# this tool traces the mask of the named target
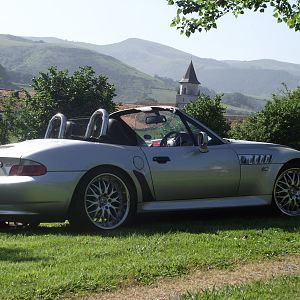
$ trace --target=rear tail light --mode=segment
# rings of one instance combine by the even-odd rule
[[[27,160],[21,160],[20,164],[12,166],[9,173],[9,176],[39,176],[43,175],[47,173],[47,168],[43,165],[39,163],[33,161]]]

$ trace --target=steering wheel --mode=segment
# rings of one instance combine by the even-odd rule
[[[169,138],[173,135],[174,135],[174,140],[175,142],[177,138],[178,139],[179,136],[180,138],[180,133],[177,131],[170,131],[172,132],[167,133],[162,139],[160,143],[160,147],[164,147],[168,146],[167,143]]]

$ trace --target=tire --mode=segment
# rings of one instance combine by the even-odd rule
[[[75,191],[70,212],[69,221],[72,227],[78,230],[87,229],[96,229],[105,232],[110,232],[133,221],[136,211],[136,194],[132,184],[125,174],[121,171],[117,169],[104,167],[99,167],[88,173],[81,181]]]
[[[9,227],[9,222],[4,221],[0,221],[0,229],[5,229]]]
[[[288,164],[281,170],[278,176],[274,185],[273,194],[273,205],[275,209],[285,215],[290,216],[300,216],[300,164]]]

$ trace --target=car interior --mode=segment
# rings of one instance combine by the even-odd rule
[[[107,130],[105,135],[99,136],[102,128],[102,118],[101,116],[94,119],[92,125],[92,129],[88,137],[86,137],[86,130],[90,120],[90,118],[85,118],[71,119],[64,121],[60,118],[52,118],[49,124],[51,129],[45,138],[58,138],[58,133],[63,125],[65,128],[65,133],[63,137],[64,139],[83,140],[94,142],[120,145],[133,146],[167,147],[194,146],[195,136],[194,138],[187,132],[181,129],[175,130],[169,130],[164,125],[167,121],[166,117],[156,112],[156,115],[148,116],[143,121],[139,121],[139,124],[154,124],[154,126],[162,125],[161,128],[163,128],[165,132],[158,137],[153,137],[149,134],[142,133],[142,130],[139,131],[132,128],[122,119],[123,115],[117,115],[113,117],[109,117],[107,125]],[[129,113],[127,116],[132,117]]]

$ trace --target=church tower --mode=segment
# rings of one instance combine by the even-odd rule
[[[199,95],[199,87],[200,83],[197,78],[192,61],[191,61],[189,66],[184,77],[179,81],[180,85],[180,89],[178,94],[176,96],[176,107],[183,109],[186,104],[190,101],[195,100]]]

